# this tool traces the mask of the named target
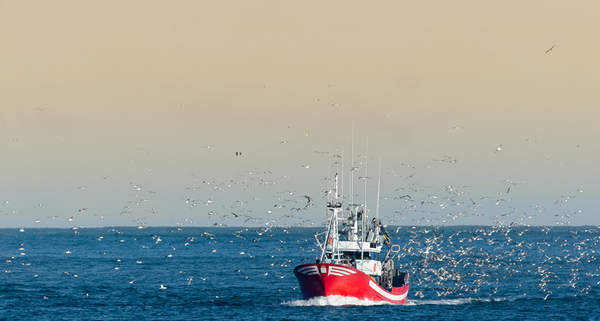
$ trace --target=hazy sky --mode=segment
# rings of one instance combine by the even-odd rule
[[[326,176],[333,171],[326,153],[344,155],[345,169],[350,169],[352,121],[355,122],[355,155],[359,176],[365,176],[363,163],[368,152],[369,205],[375,204],[378,161],[382,159],[381,216],[392,224],[492,224],[496,222],[554,225],[600,224],[599,206],[600,112],[600,3],[594,1],[219,1],[0,1],[0,227],[53,227],[138,225],[211,226],[217,222],[240,227],[249,216],[281,223],[322,223]],[[318,206],[296,211],[305,206],[308,194]],[[363,185],[354,191],[363,196]]]

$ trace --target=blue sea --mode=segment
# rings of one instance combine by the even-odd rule
[[[395,266],[410,272],[411,287],[407,303],[399,306],[342,298],[303,299],[292,269],[301,263],[314,261],[318,254],[313,236],[323,228],[266,226],[262,227],[226,227],[196,228],[150,227],[143,229],[127,227],[55,229],[32,228],[20,229],[0,229],[0,319],[5,320],[233,320],[372,320],[376,319],[399,320],[600,320],[600,230],[594,226],[535,227],[511,225],[507,226],[387,226],[393,241],[400,246]]]

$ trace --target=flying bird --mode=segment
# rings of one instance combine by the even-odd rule
[[[553,49],[556,45],[554,45],[549,49],[544,53],[546,54]]]

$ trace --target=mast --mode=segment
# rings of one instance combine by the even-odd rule
[[[332,240],[332,259],[336,259],[336,254],[339,258],[339,249],[338,247],[339,241],[338,212],[338,204],[340,203],[338,199],[339,196],[338,191],[338,176],[336,172],[335,179],[335,185],[334,200],[332,205],[334,206],[332,218],[332,224],[331,224],[333,231],[330,231],[330,234],[333,233]]]
[[[327,207],[326,207],[328,223],[327,221],[327,228],[325,240],[322,250],[320,261],[323,261],[325,255],[329,248],[332,254],[332,259],[334,259],[337,251],[339,256],[339,251],[340,250],[336,251],[337,243],[339,241],[338,224],[338,212],[341,207],[341,203],[339,200],[338,185],[339,187],[338,174],[337,171],[334,177],[333,184],[330,189],[328,195]]]
[[[365,160],[365,168],[364,187],[364,196],[363,213],[361,219],[361,232],[362,230],[361,237],[361,241],[364,242],[366,237],[365,233],[367,221],[367,191],[368,169],[368,136],[367,139],[366,147]]]

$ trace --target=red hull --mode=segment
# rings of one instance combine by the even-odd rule
[[[382,301],[386,301],[395,304],[404,304],[406,300],[409,288],[408,281],[405,286],[398,287],[394,287],[391,292],[387,291],[376,283],[371,277],[356,269],[346,266],[334,264],[311,263],[298,266],[294,269],[294,273],[299,282],[303,298],[305,300],[316,297],[336,295],[348,297],[353,297],[361,300]]]

